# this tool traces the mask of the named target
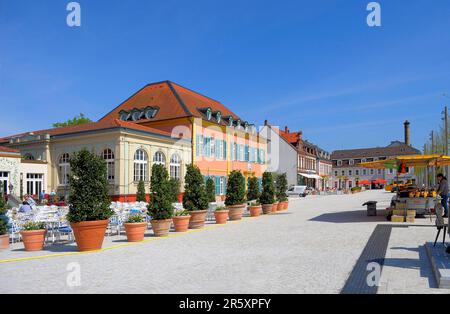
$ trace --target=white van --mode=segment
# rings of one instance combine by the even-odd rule
[[[291,189],[290,187],[286,193],[289,196],[293,196],[306,197],[307,193],[308,195],[307,186],[292,186]]]

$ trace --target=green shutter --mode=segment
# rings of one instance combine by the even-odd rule
[[[225,139],[223,142],[223,159],[226,160],[227,160],[227,142]]]
[[[215,185],[216,191],[216,195],[219,195],[220,193],[220,178],[221,177],[217,176],[215,178]]]

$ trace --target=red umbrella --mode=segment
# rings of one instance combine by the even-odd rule
[[[368,180],[361,180],[363,181],[359,181],[358,184],[359,185],[366,185],[370,184],[370,181]]]
[[[387,181],[383,179],[376,179],[378,180],[374,180],[373,183],[378,184],[383,184],[387,183]]]

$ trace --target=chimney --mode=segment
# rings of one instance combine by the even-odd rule
[[[265,120],[264,122],[264,126],[267,126],[268,124],[268,120]]]
[[[287,126],[285,126],[285,130],[284,131],[285,133],[289,133],[289,130]]]
[[[407,146],[411,146],[410,139],[410,122],[406,120],[404,123],[404,141]]]

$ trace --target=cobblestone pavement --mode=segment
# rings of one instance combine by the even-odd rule
[[[374,229],[379,223],[386,223],[382,211],[378,217],[367,217],[362,204],[369,200],[377,200],[379,208],[386,208],[392,195],[383,191],[368,191],[353,195],[313,196],[302,199],[292,199],[289,211],[258,218],[249,218],[222,226],[211,226],[206,229],[140,244],[114,248],[100,252],[0,263],[0,293],[201,293],[339,293],[353,269]],[[393,229],[388,249],[386,264],[383,271],[379,292],[432,292],[433,281],[422,245],[426,240],[430,240],[435,234],[434,228],[419,226],[426,223],[424,218],[416,222],[416,227]],[[21,250],[21,244],[17,244],[10,250],[0,252],[0,260],[37,256],[76,250],[73,246],[49,247],[46,251],[32,254]],[[79,263],[81,275],[81,286],[71,287],[67,284],[70,263]],[[107,237],[104,247],[123,245],[125,237]]]

